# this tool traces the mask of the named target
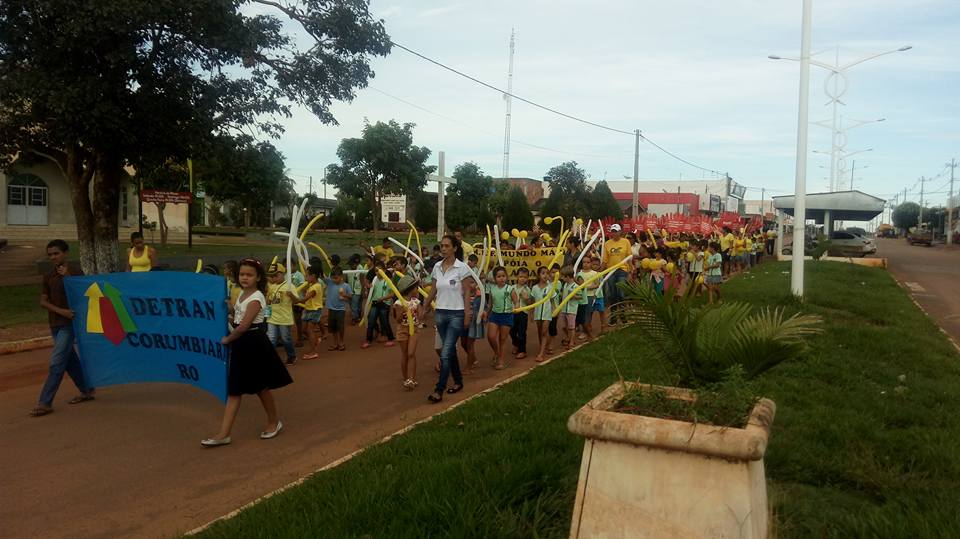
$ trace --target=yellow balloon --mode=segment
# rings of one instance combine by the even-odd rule
[[[582,225],[583,223],[583,222],[582,218],[577,218],[575,222],[576,225]]]
[[[661,259],[657,261],[656,261],[659,265],[661,269],[665,267],[668,263],[665,259]]]
[[[509,240],[510,236],[508,232],[505,231],[501,233],[501,238],[504,240]]]
[[[694,253],[690,252],[686,253],[687,262],[693,262],[695,261],[695,257]]]
[[[670,262],[666,264],[666,271],[669,273],[673,273],[675,270],[675,264],[671,262]]]
[[[518,229],[517,228],[513,228],[511,231],[511,235],[514,237],[519,237],[520,234]]]
[[[701,275],[696,278],[696,284],[700,285],[704,284],[704,282],[705,280],[703,275]]]
[[[641,268],[647,270],[645,269],[650,269],[650,264],[651,260],[648,258],[643,258],[641,261]]]
[[[548,225],[552,224],[553,220],[554,220],[553,217],[548,217],[550,216],[543,218],[543,222]]]
[[[528,236],[528,232],[525,230],[521,231],[520,232],[520,236],[522,239],[526,239]]]

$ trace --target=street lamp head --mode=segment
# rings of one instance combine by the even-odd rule
[[[783,59],[779,56],[775,55],[768,55],[768,58],[772,60],[778,60]]]
[[[905,46],[898,49],[898,52],[901,52],[909,50],[913,48],[912,46]]]

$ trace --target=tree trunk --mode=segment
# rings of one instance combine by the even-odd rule
[[[375,241],[378,230],[381,213],[381,193],[375,187],[374,192],[374,206],[372,218],[372,230],[374,239]]]
[[[168,238],[168,227],[165,221],[165,217],[164,212],[166,203],[162,202],[154,202],[158,210],[158,225],[160,229],[161,239],[161,246],[166,246]]]
[[[83,272],[87,274],[96,274],[98,269],[95,254],[94,221],[90,198],[90,185],[95,169],[88,153],[78,145],[73,145],[66,150],[66,173],[71,195],[71,201],[75,216],[79,246],[79,258]]]
[[[95,196],[93,210],[94,221],[93,225],[96,265],[97,273],[106,273],[119,271],[118,221],[120,187],[125,173],[122,167],[122,160],[109,154],[101,153],[97,157],[97,173],[95,179]]]

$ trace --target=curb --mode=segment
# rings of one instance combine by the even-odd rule
[[[371,448],[385,443],[398,436],[405,434],[420,425],[431,421],[435,418],[445,414],[475,399],[483,397],[500,389],[504,386],[533,372],[538,368],[548,364],[565,356],[588,343],[581,343],[568,351],[564,351],[540,363],[536,363],[530,368],[507,378],[488,388],[459,402],[454,403],[447,408],[437,413],[424,418],[383,437],[376,441],[335,460],[308,474],[294,481],[260,497],[230,512],[185,533],[184,536],[193,536],[203,531],[218,522],[233,518],[243,511],[265,500],[301,484],[317,474],[339,466]],[[592,343],[617,332],[613,331],[593,339]]]
[[[44,348],[48,348],[53,346],[52,338],[48,336],[41,337],[17,341],[0,342],[0,355],[4,355]]]

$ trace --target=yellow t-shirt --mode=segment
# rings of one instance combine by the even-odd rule
[[[607,240],[604,245],[603,262],[607,268],[623,259],[631,253],[631,245],[628,239],[621,237],[621,240]],[[619,267],[625,271],[629,271],[628,265],[622,263]]]
[[[293,308],[293,301],[287,294],[288,291],[292,291],[292,287],[285,282],[278,283],[280,284],[269,283],[267,293],[267,301],[271,311],[268,321],[271,324],[282,326],[292,326],[294,323]]]
[[[721,237],[720,241],[721,251],[726,251],[730,249],[733,245],[735,238],[732,233],[729,233]]]
[[[387,261],[388,261],[396,255],[392,248],[388,247],[384,248],[383,246],[378,246],[374,248],[375,254],[384,253]]]
[[[309,285],[305,291],[304,296],[308,295],[310,292],[314,292],[314,296],[305,301],[304,306],[305,310],[310,311],[322,309],[325,301],[324,286],[320,281]]]
[[[463,259],[465,262],[472,253],[473,255],[475,251],[474,248],[471,244],[464,240],[462,243],[463,253]]]
[[[238,299],[242,292],[242,288],[237,284],[227,280],[228,290],[228,294],[230,301],[230,305],[234,305],[237,303]]]

